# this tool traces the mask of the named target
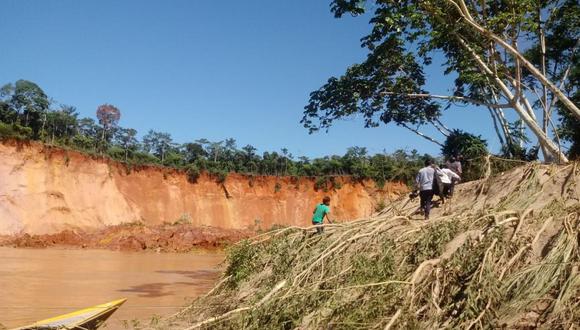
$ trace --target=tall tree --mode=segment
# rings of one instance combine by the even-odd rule
[[[578,51],[580,44],[579,34],[578,30],[580,25],[580,2],[573,0],[567,0],[558,8],[547,17],[541,26],[546,32],[542,34],[543,38],[536,42],[536,46],[528,52],[534,62],[541,66],[552,77],[575,104],[580,104],[580,55]],[[545,100],[546,92],[542,89],[542,99],[541,106],[545,108],[548,115],[543,118],[544,128],[553,125],[551,113],[556,109],[560,117],[560,126],[558,132],[560,138],[570,143],[570,148],[568,152],[569,157],[576,159],[580,158],[580,118],[569,112],[563,104],[554,99]],[[542,13],[538,13],[538,17],[543,17]]]
[[[78,114],[75,107],[66,105],[61,105],[59,109],[48,112],[46,121],[47,128],[46,141],[50,141],[50,143],[55,143],[55,140],[60,140],[60,142],[68,143],[74,136],[78,128]]]
[[[4,85],[0,88],[0,121],[7,123],[16,123],[18,113],[11,105],[11,98],[13,93],[14,87],[12,84],[9,83]]]
[[[102,127],[101,146],[101,152],[103,152],[107,149],[109,141],[112,136],[113,131],[116,127],[120,119],[121,115],[120,110],[116,107],[112,105],[108,104],[102,104],[97,109],[96,115]]]
[[[35,83],[25,80],[17,80],[12,88],[6,88],[12,92],[10,104],[17,114],[17,121],[25,126],[32,128],[33,136],[35,138],[39,138],[42,127],[43,119],[49,108],[50,102],[44,91]]]
[[[207,154],[204,149],[202,144],[198,143],[187,143],[183,145],[184,152],[186,163],[192,163],[196,161],[196,160],[207,156]]]
[[[129,128],[119,128],[115,133],[115,140],[117,144],[124,150],[124,158],[127,163],[130,153],[134,153],[138,148],[139,146],[137,138],[136,139],[137,132],[135,129]]]
[[[554,81],[554,77],[535,65],[527,51],[535,45],[529,42],[554,31],[555,27],[542,23],[551,18],[539,19],[539,14],[552,15],[568,1],[540,1],[518,0],[509,1],[431,0],[372,0],[375,10],[370,22],[373,27],[369,35],[362,39],[362,45],[370,51],[366,60],[349,68],[343,76],[329,79],[328,83],[312,93],[301,122],[312,131],[329,128],[335,120],[354,115],[362,115],[367,127],[394,122],[440,145],[441,142],[420,132],[418,127],[430,123],[446,137],[452,132],[440,122],[441,102],[471,104],[488,108],[498,127],[511,139],[504,109],[512,109],[538,140],[547,158],[553,158],[564,162],[568,160],[538,118],[542,115],[550,119],[547,107],[540,106],[556,100],[573,116],[580,119],[579,108]],[[434,95],[425,89],[426,77],[423,69],[433,61],[431,57],[436,51],[445,55],[444,74],[456,74],[452,95]],[[347,14],[359,15],[365,13],[365,0],[336,0],[331,2],[331,9],[337,18]],[[580,32],[577,20],[569,29],[577,41]],[[536,85],[545,90],[545,97],[538,92]],[[552,54],[546,53],[546,60]]]
[[[165,160],[166,154],[174,148],[175,148],[175,144],[174,144],[170,134],[162,132],[157,132],[151,129],[143,138],[143,145],[145,152],[152,153],[161,160],[162,164]]]

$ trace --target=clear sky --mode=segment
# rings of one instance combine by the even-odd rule
[[[0,5],[0,84],[26,79],[37,83],[56,102],[76,106],[81,115],[94,118],[97,106],[104,103],[115,104],[122,111],[121,126],[135,128],[142,135],[151,129],[170,133],[176,142],[182,143],[202,138],[217,141],[234,137],[240,146],[252,144],[262,151],[288,148],[293,155],[310,157],[344,153],[349,146],[365,146],[372,153],[402,149],[438,154],[438,147],[410,132],[392,125],[365,130],[362,121],[355,118],[337,124],[328,132],[309,135],[299,122],[310,92],[322,86],[330,76],[342,74],[349,65],[363,60],[366,54],[359,41],[369,30],[368,17],[335,19],[329,9],[330,0],[283,0],[215,1],[173,0],[169,1],[119,0],[83,1],[73,0],[1,0]],[[443,121],[449,126],[484,135],[493,151],[498,149],[491,121],[485,108],[455,107],[447,111]],[[432,92],[449,94],[453,78],[441,76],[439,67],[435,65],[427,71],[430,77],[428,89]]]

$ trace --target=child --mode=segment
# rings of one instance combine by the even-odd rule
[[[325,216],[329,223],[333,223],[332,222],[328,215],[330,212],[329,204],[330,206],[330,197],[327,196],[323,198],[322,203],[317,205],[313,212],[312,223],[316,228],[318,234],[322,234],[324,229],[322,225],[324,218]]]

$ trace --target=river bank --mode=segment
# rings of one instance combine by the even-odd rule
[[[16,235],[23,233],[34,235],[54,234],[67,230],[100,230],[109,226],[140,224],[151,228],[169,223],[185,223],[199,227],[208,226],[240,230],[269,229],[275,225],[292,226],[308,224],[314,206],[325,196],[331,196],[333,219],[348,220],[369,216],[380,206],[408,192],[407,186],[400,182],[388,182],[380,187],[370,180],[354,180],[349,177],[335,177],[331,185],[321,185],[314,177],[253,176],[231,173],[222,181],[204,172],[196,180],[192,180],[184,171],[156,166],[132,166],[105,158],[93,156],[74,151],[32,142],[21,145],[15,141],[1,141],[0,146],[0,219],[0,235]]]
[[[248,230],[227,229],[205,226],[200,227],[187,224],[165,224],[153,226],[145,226],[141,224],[123,224],[95,230],[66,230],[53,234],[32,235],[27,233],[21,234],[0,236],[0,246],[20,248],[53,248],[57,247],[89,249],[103,249],[117,251],[142,251],[146,250],[158,252],[186,252],[198,249],[219,249],[245,238],[252,236],[256,232]]]

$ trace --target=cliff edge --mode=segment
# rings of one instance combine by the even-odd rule
[[[379,190],[372,181],[353,182],[348,178],[337,178],[337,187],[326,191],[315,189],[315,181],[311,178],[247,176],[230,173],[225,182],[220,183],[207,175],[202,175],[195,183],[189,182],[187,177],[182,171],[154,166],[143,166],[131,168],[124,164],[74,151],[51,147],[39,143],[29,142],[3,141],[0,145],[0,235],[29,234],[49,234],[67,230],[89,230],[130,223],[139,223],[149,227],[168,223],[187,223],[193,226],[209,226],[230,229],[268,229],[275,225],[308,225],[313,206],[327,194],[332,198],[332,213],[334,218],[342,220],[355,219],[371,215],[378,204],[392,199],[407,191],[407,187],[401,183],[388,183]]]

